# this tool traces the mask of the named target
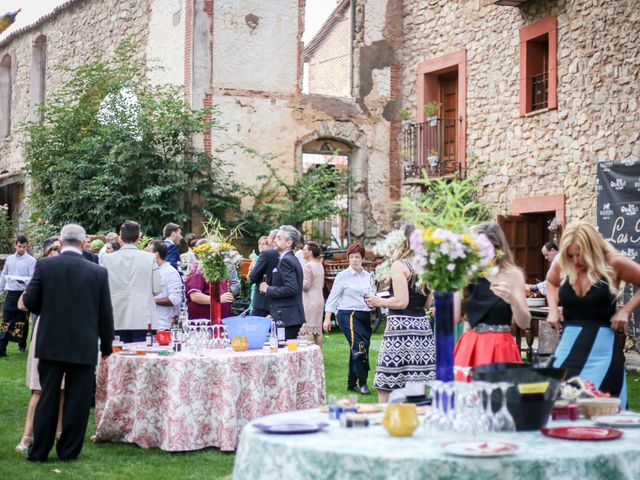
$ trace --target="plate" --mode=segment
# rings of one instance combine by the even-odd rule
[[[519,444],[494,441],[466,441],[464,442],[452,442],[443,444],[442,447],[445,453],[456,456],[483,458],[498,457],[509,455],[516,453],[520,448]]]
[[[540,430],[544,435],[555,438],[573,440],[593,441],[606,440],[611,440],[619,438],[623,435],[622,431],[610,428],[602,427],[558,427],[554,428],[543,428]]]
[[[318,432],[330,425],[324,422],[315,422],[291,421],[287,422],[269,424],[255,423],[253,426],[265,433],[272,434],[305,434]]]
[[[640,414],[624,414],[622,415],[612,415],[593,417],[592,419],[596,425],[600,425],[614,427],[640,427]]]

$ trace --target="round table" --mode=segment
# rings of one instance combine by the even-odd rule
[[[138,356],[115,354],[99,362],[96,396],[96,441],[118,441],[134,443],[144,448],[157,447],[167,451],[188,451],[214,446],[227,451],[235,450],[242,427],[254,419],[269,414],[319,406],[324,403],[325,393],[324,365],[320,348],[314,345],[300,348],[293,353],[281,348],[278,353],[271,353],[266,349],[235,352],[231,350],[207,350],[201,357],[184,352],[171,356],[144,355]]]
[[[295,478],[300,479],[454,479],[458,480],[529,479],[551,479],[555,480],[578,479],[640,479],[640,429],[626,428],[621,439],[610,441],[576,441],[552,439],[538,432],[494,433],[479,437],[443,435],[426,437],[422,427],[410,438],[392,438],[378,425],[363,429],[344,429],[337,422],[327,420],[327,415],[315,409],[274,416],[257,420],[262,422],[274,419],[301,419],[330,422],[330,426],[322,432],[303,435],[276,435],[262,433],[250,425],[243,429],[235,461],[233,476],[234,480]],[[522,447],[517,454],[496,458],[463,458],[446,455],[441,448],[442,443],[457,440],[489,440],[517,442]],[[593,424],[588,421],[578,422],[551,422],[548,426]]]

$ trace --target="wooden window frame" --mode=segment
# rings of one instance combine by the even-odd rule
[[[532,110],[531,105],[532,98],[531,73],[530,58],[532,54],[531,43],[545,36],[548,43],[548,89],[547,110],[557,109],[557,16],[549,16],[523,28],[519,31],[520,53],[519,75],[520,97],[520,116],[526,116],[527,114],[540,112],[546,110]]]

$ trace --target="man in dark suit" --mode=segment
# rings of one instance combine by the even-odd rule
[[[172,223],[167,223],[163,229],[163,237],[168,250],[166,260],[172,267],[178,270],[178,264],[180,261],[180,255],[178,247],[182,239],[181,228],[178,224]]]
[[[300,262],[293,252],[293,248],[297,245],[300,239],[300,234],[292,225],[282,225],[279,230],[275,240],[276,249],[279,255],[279,263],[273,271],[272,283],[270,287],[266,282],[260,283],[259,291],[264,294],[271,300],[270,309],[272,317],[278,320],[282,320],[285,326],[285,339],[297,339],[298,332],[305,320],[302,298],[303,284],[303,271]]]
[[[33,442],[29,451],[28,461],[46,461],[55,439],[62,377],[65,376],[65,398],[63,410],[62,433],[56,447],[58,457],[63,461],[76,459],[82,448],[89,416],[95,367],[98,357],[98,337],[103,358],[111,355],[114,326],[107,270],[84,259],[81,251],[86,235],[82,226],[70,224],[62,229],[60,238],[62,245],[61,255],[39,259],[36,264],[34,275],[24,294],[24,304],[30,311],[40,316],[35,349],[35,355],[39,360],[38,368],[42,389],[41,397],[35,409]]]
[[[279,230],[275,229],[270,232],[268,239],[268,247],[261,252],[257,260],[255,265],[249,274],[249,279],[252,284],[260,284],[263,280],[264,275],[266,275],[267,284],[271,285],[272,281],[273,271],[277,266],[279,262],[279,256],[274,247],[274,242]],[[270,314],[270,299],[265,295],[260,292],[254,295],[251,315],[260,316],[266,316]]]

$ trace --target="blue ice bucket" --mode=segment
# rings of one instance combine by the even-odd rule
[[[237,336],[244,336],[248,338],[248,349],[262,349],[271,326],[271,319],[265,317],[255,316],[235,316],[222,319],[222,323],[226,325],[228,335],[231,340]]]

